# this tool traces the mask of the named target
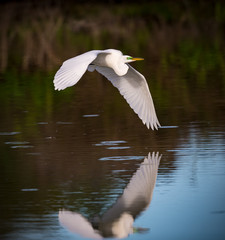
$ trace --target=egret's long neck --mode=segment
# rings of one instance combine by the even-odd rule
[[[122,76],[126,74],[129,68],[127,64],[123,63],[119,63],[121,64],[115,64],[113,68],[113,69],[118,76]]]
[[[108,66],[109,67],[113,69],[115,73],[119,76],[122,76],[126,74],[127,72],[129,67],[125,63],[121,55],[120,55],[111,54],[107,55],[105,59]]]
[[[124,63],[123,58],[121,58],[121,55],[113,54],[99,54],[97,58],[91,63],[98,66],[107,67],[113,69],[115,73],[119,76],[122,76],[126,74],[129,68],[127,65],[127,64]]]

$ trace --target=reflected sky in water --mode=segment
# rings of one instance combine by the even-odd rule
[[[112,117],[109,112],[102,112],[102,105],[97,108],[93,105],[94,110],[90,110],[90,102],[81,99],[82,86],[78,87],[78,91],[74,96],[74,100],[69,99],[56,108],[51,117],[40,111],[38,118],[27,122],[23,122],[30,113],[25,111],[30,103],[28,102],[21,106],[21,111],[15,111],[16,105],[12,106],[8,109],[14,116],[14,123],[1,119],[0,139],[1,153],[1,166],[0,170],[1,180],[0,186],[1,192],[0,204],[1,212],[1,239],[85,239],[78,235],[73,233],[59,223],[58,216],[59,210],[65,209],[71,213],[79,213],[90,222],[97,216],[104,216],[105,212],[113,206],[140,167],[145,156],[150,152],[158,152],[163,155],[159,165],[158,174],[152,200],[150,206],[136,217],[134,223],[131,217],[133,227],[145,229],[129,235],[128,239],[224,239],[225,235],[224,225],[225,219],[225,193],[224,189],[225,175],[225,138],[224,125],[217,121],[188,121],[181,119],[179,126],[168,124],[158,131],[148,131],[131,111],[128,105],[126,110]],[[105,104],[112,101],[114,97],[111,91]],[[120,103],[124,108],[126,103],[121,99]],[[95,117],[84,117],[86,113]],[[162,122],[171,122],[168,118]]]
[[[1,201],[2,223],[1,228],[3,239],[30,239],[38,239],[42,238],[53,239],[84,239],[61,227],[58,221],[58,209],[67,208],[74,212],[78,212],[88,218],[95,216],[109,208],[121,194],[143,160],[142,156],[128,155],[128,151],[123,153],[121,149],[112,151],[104,147],[95,154],[95,163],[100,170],[92,169],[88,171],[91,154],[87,152],[80,155],[90,156],[86,159],[68,158],[60,159],[53,153],[54,159],[48,158],[43,151],[33,152],[27,149],[10,149],[7,143],[8,152],[14,155],[10,163],[19,164],[16,168],[12,165],[7,169],[1,169],[1,175],[8,174],[1,185],[2,193]],[[180,144],[173,148],[160,147],[163,153],[153,197],[150,207],[137,218],[134,223],[135,227],[149,228],[149,231],[144,231],[130,236],[131,239],[160,239],[164,238],[175,239],[201,238],[210,239],[214,237],[218,239],[223,239],[224,235],[225,205],[224,183],[225,179],[225,163],[224,159],[225,145],[222,130],[218,128],[208,132],[206,136],[194,125],[187,128]],[[103,161],[98,156],[102,154],[114,155],[114,159],[109,157]],[[134,145],[129,151],[134,151]],[[32,174],[32,181],[28,176]],[[19,142],[14,142],[17,147]],[[144,149],[148,145],[142,145]],[[76,155],[76,151],[70,153]],[[87,175],[91,172],[92,176]]]

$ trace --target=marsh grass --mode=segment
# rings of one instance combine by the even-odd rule
[[[93,49],[118,48],[127,53],[137,56],[141,56],[146,58],[155,65],[159,67],[163,66],[164,71],[168,71],[170,63],[171,64],[185,66],[185,71],[194,73],[198,69],[200,62],[206,63],[201,71],[202,76],[207,73],[213,71],[219,66],[224,69],[224,35],[222,31],[225,21],[225,17],[223,13],[224,5],[220,2],[209,7],[206,3],[187,5],[166,3],[162,1],[158,3],[152,2],[143,4],[117,5],[111,5],[110,8],[103,5],[73,5],[57,6],[51,7],[47,5],[32,5],[32,3],[15,3],[2,5],[0,12],[1,23],[0,28],[0,46],[1,50],[0,59],[0,68],[1,72],[12,69],[23,70],[27,71],[31,69],[42,70],[47,71],[54,70],[60,65],[63,60],[83,52]],[[207,36],[209,45],[203,43]],[[213,13],[209,12],[209,8],[213,8]],[[203,8],[203,12],[199,11]]]

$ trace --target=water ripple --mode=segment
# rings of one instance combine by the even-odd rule
[[[3,136],[8,136],[20,134],[22,132],[0,132],[0,135]]]
[[[20,145],[29,144],[29,142],[25,141],[12,141],[8,142],[5,142],[5,144],[12,145]]]
[[[107,147],[107,149],[112,149],[110,150],[119,149],[128,149],[131,147],[129,146],[116,146],[114,147]]]
[[[121,140],[117,140],[119,141],[103,141],[97,144],[93,144],[96,146],[114,146],[118,145],[122,143],[126,143],[128,142]]]
[[[100,115],[98,114],[90,114],[86,115],[83,115],[83,117],[87,118],[94,117],[98,117]]]
[[[143,156],[112,156],[110,157],[105,157],[98,159],[101,161],[117,161],[132,160],[141,160],[145,157]]]

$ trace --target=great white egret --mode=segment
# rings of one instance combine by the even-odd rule
[[[55,90],[62,90],[68,87],[75,85],[80,79],[87,70],[92,72],[92,71],[96,70],[108,79],[120,92],[126,100],[130,106],[148,128],[151,126],[152,130],[159,128],[160,124],[157,118],[153,102],[145,77],[128,64],[128,63],[139,60],[144,60],[141,58],[134,58],[127,55],[123,55],[121,51],[113,49],[108,49],[106,50],[93,50],[69,59],[65,61],[55,75],[53,83],[54,81]]]
[[[136,231],[141,232],[148,229],[140,228],[134,228],[133,225],[135,218],[148,207],[151,201],[156,181],[158,170],[158,168],[161,157],[158,152],[154,153],[149,153],[148,155],[141,164],[137,171],[134,174],[125,189],[123,193],[111,207],[101,216],[90,221],[79,213],[74,212],[67,210],[60,210],[58,216],[60,224],[72,232],[86,238],[97,239],[101,239],[107,237],[124,238]]]

